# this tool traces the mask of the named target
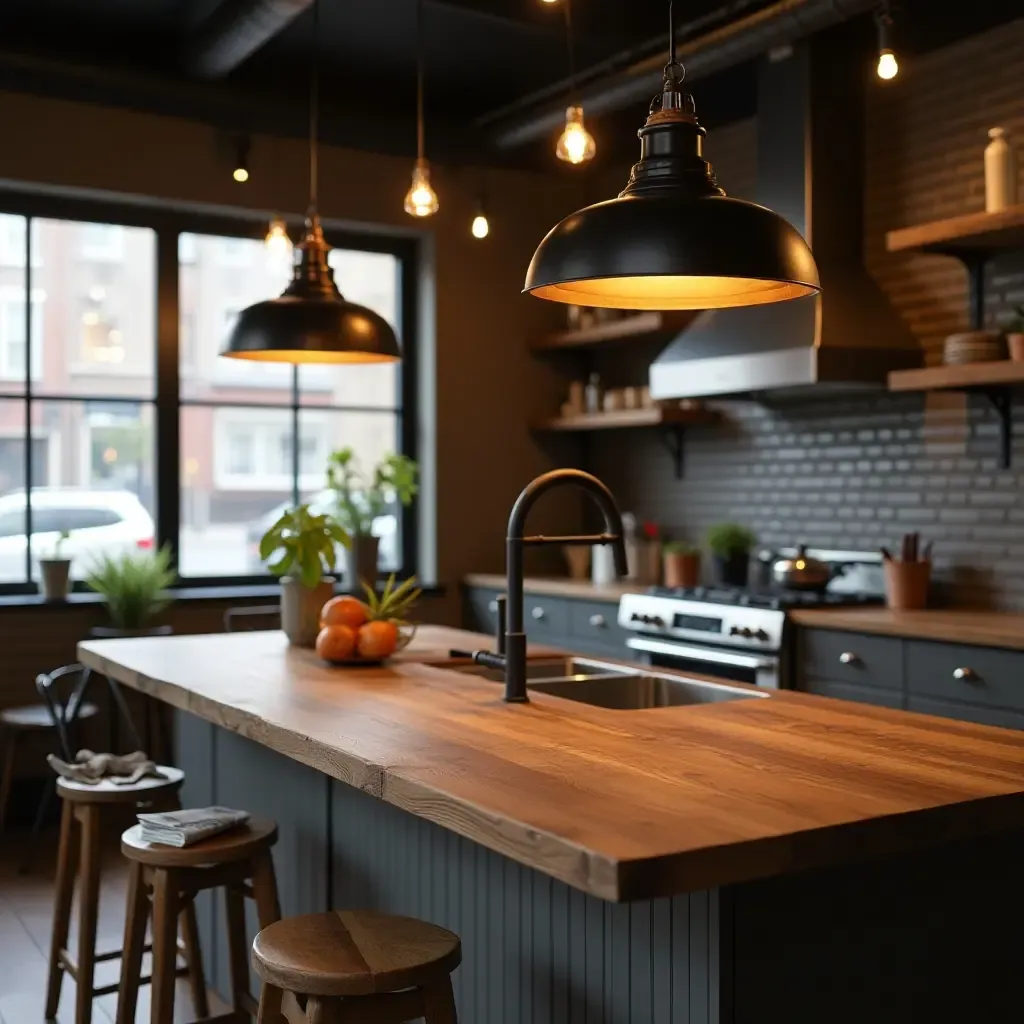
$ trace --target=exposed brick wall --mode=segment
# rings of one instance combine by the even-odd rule
[[[1024,403],[1018,408],[1017,461],[1009,472],[996,468],[997,423],[981,398],[882,395],[839,399],[822,395],[768,406],[742,402],[722,403],[729,421],[721,427],[694,429],[687,435],[685,480],[674,481],[669,459],[656,434],[644,432],[611,433],[588,441],[587,463],[612,486],[624,506],[662,523],[674,534],[697,540],[711,524],[728,519],[748,523],[766,546],[806,542],[817,546],[873,549],[914,528],[935,541],[939,601],[1024,609]],[[867,112],[866,263],[934,361],[944,336],[967,326],[966,277],[955,260],[884,252],[885,230],[983,208],[983,151],[988,127],[1001,124],[1024,147],[1024,19],[901,66],[900,78],[889,87],[871,84]],[[732,195],[751,196],[756,178],[752,121],[712,133],[706,149],[722,184]],[[1024,299],[1024,254],[1014,254],[992,264],[987,315],[990,322]],[[611,382],[614,365],[601,366]]]

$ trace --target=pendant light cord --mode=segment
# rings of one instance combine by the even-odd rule
[[[677,48],[676,45],[676,23],[674,18],[673,5],[673,0],[669,0],[669,34],[668,61],[664,69],[665,78],[668,78],[673,69],[678,69],[678,76],[671,76],[676,78],[681,82],[685,77],[685,67],[676,57]]]
[[[424,108],[423,97],[424,85],[423,4],[423,0],[417,0],[416,17],[417,76],[417,161],[423,161],[425,148],[424,139]]]
[[[309,138],[310,208],[315,210],[318,198],[318,128],[319,106],[319,53],[318,38],[320,0],[315,0],[313,7],[312,42],[309,117]]]
[[[571,10],[571,0],[564,0],[564,8],[569,74],[569,83],[570,105],[577,106],[577,96],[573,26]]]

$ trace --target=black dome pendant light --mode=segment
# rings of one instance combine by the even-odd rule
[[[298,245],[292,281],[280,297],[251,305],[240,312],[221,354],[231,358],[296,364],[319,363],[374,363],[399,361],[401,356],[394,329],[379,315],[368,308],[345,300],[339,291],[327,259],[330,246],[325,242],[317,209],[318,157],[317,144],[318,102],[317,32],[319,19],[319,2],[315,2],[313,17],[313,61],[310,100],[310,198],[304,235]]]
[[[820,290],[817,268],[810,249],[797,230],[777,213],[752,203],[727,197],[716,181],[710,165],[702,158],[702,140],[706,133],[697,121],[692,97],[681,89],[685,70],[675,58],[675,29],[670,0],[670,47],[661,94],[653,100],[647,121],[640,131],[641,159],[632,169],[627,186],[617,198],[587,207],[559,222],[540,243],[528,268],[524,290],[538,297],[582,306],[658,310],[727,308],[775,302],[812,294]]]

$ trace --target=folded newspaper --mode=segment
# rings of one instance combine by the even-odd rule
[[[216,806],[155,813],[141,813],[137,815],[141,828],[141,839],[146,842],[162,844],[180,848],[210,837],[244,822],[250,817],[247,812]]]

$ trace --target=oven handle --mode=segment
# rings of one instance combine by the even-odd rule
[[[627,647],[638,651],[687,658],[695,661],[732,666],[754,670],[771,669],[777,667],[778,659],[752,655],[746,655],[715,651],[704,648],[632,637],[626,639]]]

